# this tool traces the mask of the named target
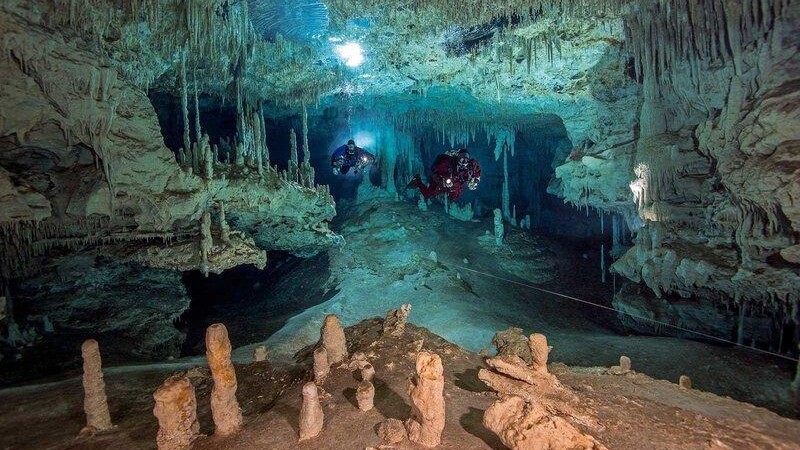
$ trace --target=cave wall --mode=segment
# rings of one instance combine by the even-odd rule
[[[798,320],[797,303],[800,299],[800,262],[797,258],[800,191],[798,85],[798,7],[787,1],[700,2],[692,3],[671,1],[648,4],[626,19],[627,40],[642,87],[642,100],[634,138],[616,146],[600,145],[556,169],[568,199],[624,215],[638,231],[634,245],[612,268],[633,281],[645,283],[657,297],[691,300],[697,310],[707,309],[709,317],[722,311],[729,337],[773,348],[778,346],[784,323]],[[674,318],[667,307],[650,305],[625,291],[616,296],[615,307],[669,320]],[[772,331],[758,331],[765,320],[772,323]],[[742,326],[737,326],[737,310],[741,315]],[[789,348],[787,336],[782,348]]]
[[[335,204],[327,188],[315,185],[299,168],[289,175],[265,161],[258,168],[255,156],[268,152],[249,108],[236,109],[236,139],[225,149],[242,156],[241,161],[216,157],[204,131],[212,117],[200,117],[201,128],[191,125],[190,151],[171,151],[166,145],[155,109],[146,93],[181,98],[180,79],[187,52],[195,63],[222,49],[220,40],[253,41],[253,35],[236,35],[233,29],[237,24],[214,13],[215,2],[197,10],[194,5],[141,4],[138,11],[105,2],[83,3],[8,1],[0,5],[2,41],[0,109],[0,296],[3,300],[0,339],[0,361],[4,364],[38,354],[35,345],[59,340],[59,336],[93,336],[131,344],[114,346],[111,357],[150,358],[176,357],[182,337],[172,322],[189,304],[180,281],[180,272],[194,270],[218,273],[241,264],[266,265],[266,250],[280,250],[308,257],[342,242],[327,226],[335,214]],[[201,91],[200,98],[229,102],[228,82],[214,89],[222,76],[200,83],[215,66],[209,61],[204,71],[189,77]],[[205,39],[186,37],[187,27],[174,27],[174,22],[204,12],[219,28]],[[177,122],[183,132],[190,126],[184,118]],[[226,49],[228,55],[237,54],[232,44]]]

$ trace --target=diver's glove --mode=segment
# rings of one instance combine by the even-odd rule
[[[470,190],[476,190],[480,181],[480,180],[479,176],[478,178],[474,178],[470,179],[467,185],[467,188]]]

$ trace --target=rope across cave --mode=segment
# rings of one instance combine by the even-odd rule
[[[628,316],[637,320],[648,321],[666,327],[689,333],[716,341],[729,344],[756,352],[776,357],[797,363],[799,359],[778,353],[749,346],[702,332],[650,318],[638,316],[629,312],[621,311],[609,306],[596,303],[526,283],[513,280],[457,264],[449,263],[453,267],[495,279],[525,287],[534,290],[577,302],[592,306]]]

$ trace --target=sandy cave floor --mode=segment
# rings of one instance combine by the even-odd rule
[[[502,249],[496,249],[492,238],[482,238],[492,227],[491,220],[464,223],[444,215],[439,205],[422,212],[413,204],[380,197],[340,207],[340,230],[347,244],[340,250],[330,251],[330,277],[318,281],[328,292],[325,300],[290,318],[282,328],[265,340],[274,361],[288,364],[297,349],[315,342],[319,335],[319,325],[326,314],[338,314],[346,327],[369,317],[379,316],[402,303],[413,304],[411,321],[470,351],[492,348],[490,342],[496,331],[518,326],[528,333],[539,332],[558,343],[550,359],[574,366],[609,366],[617,363],[621,353],[632,357],[634,369],[659,379],[675,381],[682,375],[689,375],[697,388],[768,408],[791,417],[797,413],[787,391],[795,370],[794,363],[742,349],[677,338],[626,335],[619,332],[615,314],[460,268],[464,267],[503,278],[535,285],[597,303],[610,304],[613,280],[602,285],[598,261],[581,257],[583,253],[596,253],[596,249],[569,249],[554,239],[512,229]],[[238,351],[240,361],[247,361],[255,344]],[[290,274],[281,281],[285,286],[297,283]],[[437,262],[430,260],[431,250],[436,253]]]
[[[482,413],[494,397],[475,376],[483,362],[476,352],[489,347],[494,332],[514,326],[546,334],[553,348],[551,370],[586,399],[605,429],[587,431],[611,448],[640,448],[644,438],[654,448],[800,448],[800,423],[783,419],[769,411],[702,392],[712,392],[772,409],[787,416],[794,413],[787,392],[793,367],[751,352],[682,339],[621,335],[606,324],[614,319],[578,304],[456,267],[467,267],[506,278],[539,285],[594,301],[600,301],[611,289],[599,283],[596,264],[544,237],[513,231],[502,250],[480,238],[490,226],[488,221],[467,223],[444,216],[440,210],[420,211],[413,205],[382,198],[345,207],[339,225],[348,245],[328,254],[329,270],[310,270],[306,266],[285,275],[269,294],[292,292],[292,296],[315,295],[321,303],[300,299],[311,307],[285,320],[285,324],[266,340],[272,364],[248,364],[253,347],[261,342],[241,341],[257,334],[260,304],[221,317],[232,331],[239,382],[238,398],[246,416],[246,430],[229,440],[210,438],[197,442],[197,448],[363,448],[379,444],[373,428],[383,417],[404,417],[409,408],[404,385],[414,363],[408,354],[414,340],[425,339],[425,347],[443,355],[447,382],[448,421],[443,448],[503,448],[481,424]],[[155,448],[156,421],[152,415],[152,392],[172,372],[189,369],[198,392],[201,433],[213,432],[208,404],[211,381],[200,357],[162,364],[106,368],[111,411],[118,430],[91,440],[74,440],[84,421],[81,407],[82,393],[79,379],[0,390],[0,449]],[[295,440],[302,382],[308,378],[307,359],[296,365],[296,352],[316,342],[324,315],[336,312],[347,327],[370,317],[380,317],[403,302],[413,304],[410,322],[431,331],[413,327],[399,342],[378,341],[374,321],[348,330],[351,351],[375,352],[378,375],[376,410],[364,414],[356,409],[352,393],[357,381],[349,371],[337,370],[324,387],[332,396],[325,402],[326,428],[321,438],[298,447]],[[636,374],[620,377],[601,375],[602,370],[582,367],[615,365],[621,353],[631,357]],[[683,391],[673,383],[682,374],[690,375],[697,390]],[[294,276],[303,276],[303,286],[319,285],[322,289],[297,289]],[[248,333],[240,340],[233,331],[246,322]],[[730,447],[715,447],[717,438]],[[771,437],[758,437],[767,429]]]
[[[411,408],[406,392],[407,377],[412,373],[417,348],[441,354],[445,371],[446,424],[441,449],[504,449],[501,443],[481,424],[483,413],[496,397],[477,377],[477,370],[483,366],[482,357],[450,343],[424,329],[410,325],[402,337],[381,337],[382,320],[372,318],[346,330],[349,353],[364,352],[376,370],[376,408],[362,413],[356,406],[354,395],[359,376],[343,365],[334,369],[322,387],[327,393],[324,400],[325,426],[319,437],[298,445],[296,441],[302,384],[310,377],[309,347],[302,351],[301,364],[291,373],[272,367],[268,362],[236,366],[239,385],[237,396],[246,418],[243,431],[229,438],[202,437],[192,446],[196,450],[257,449],[363,449],[369,447],[401,449],[421,448],[408,442],[382,447],[374,429],[385,418],[406,419]],[[651,449],[795,449],[800,445],[800,423],[765,410],[697,390],[684,390],[673,383],[655,380],[643,374],[609,375],[601,368],[571,368],[557,362],[549,367],[559,380],[580,395],[582,407],[600,424],[591,428],[577,425],[611,449],[641,449],[644,442]],[[111,371],[107,377],[112,416],[118,426],[112,432],[90,438],[75,438],[82,424],[81,389],[77,380],[34,390],[4,391],[0,396],[0,449],[155,449],[156,422],[151,413],[152,403],[150,394],[171,371],[163,367],[147,371],[127,372]],[[188,373],[197,389],[200,430],[207,435],[213,431],[209,408],[209,397],[212,380],[205,368],[194,368]]]

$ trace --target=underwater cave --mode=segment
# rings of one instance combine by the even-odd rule
[[[3,52],[0,71],[0,449],[512,449],[641,449],[644,441],[663,449],[791,449],[800,447],[800,11],[797,0],[463,0],[92,0],[7,0],[0,5]]]

